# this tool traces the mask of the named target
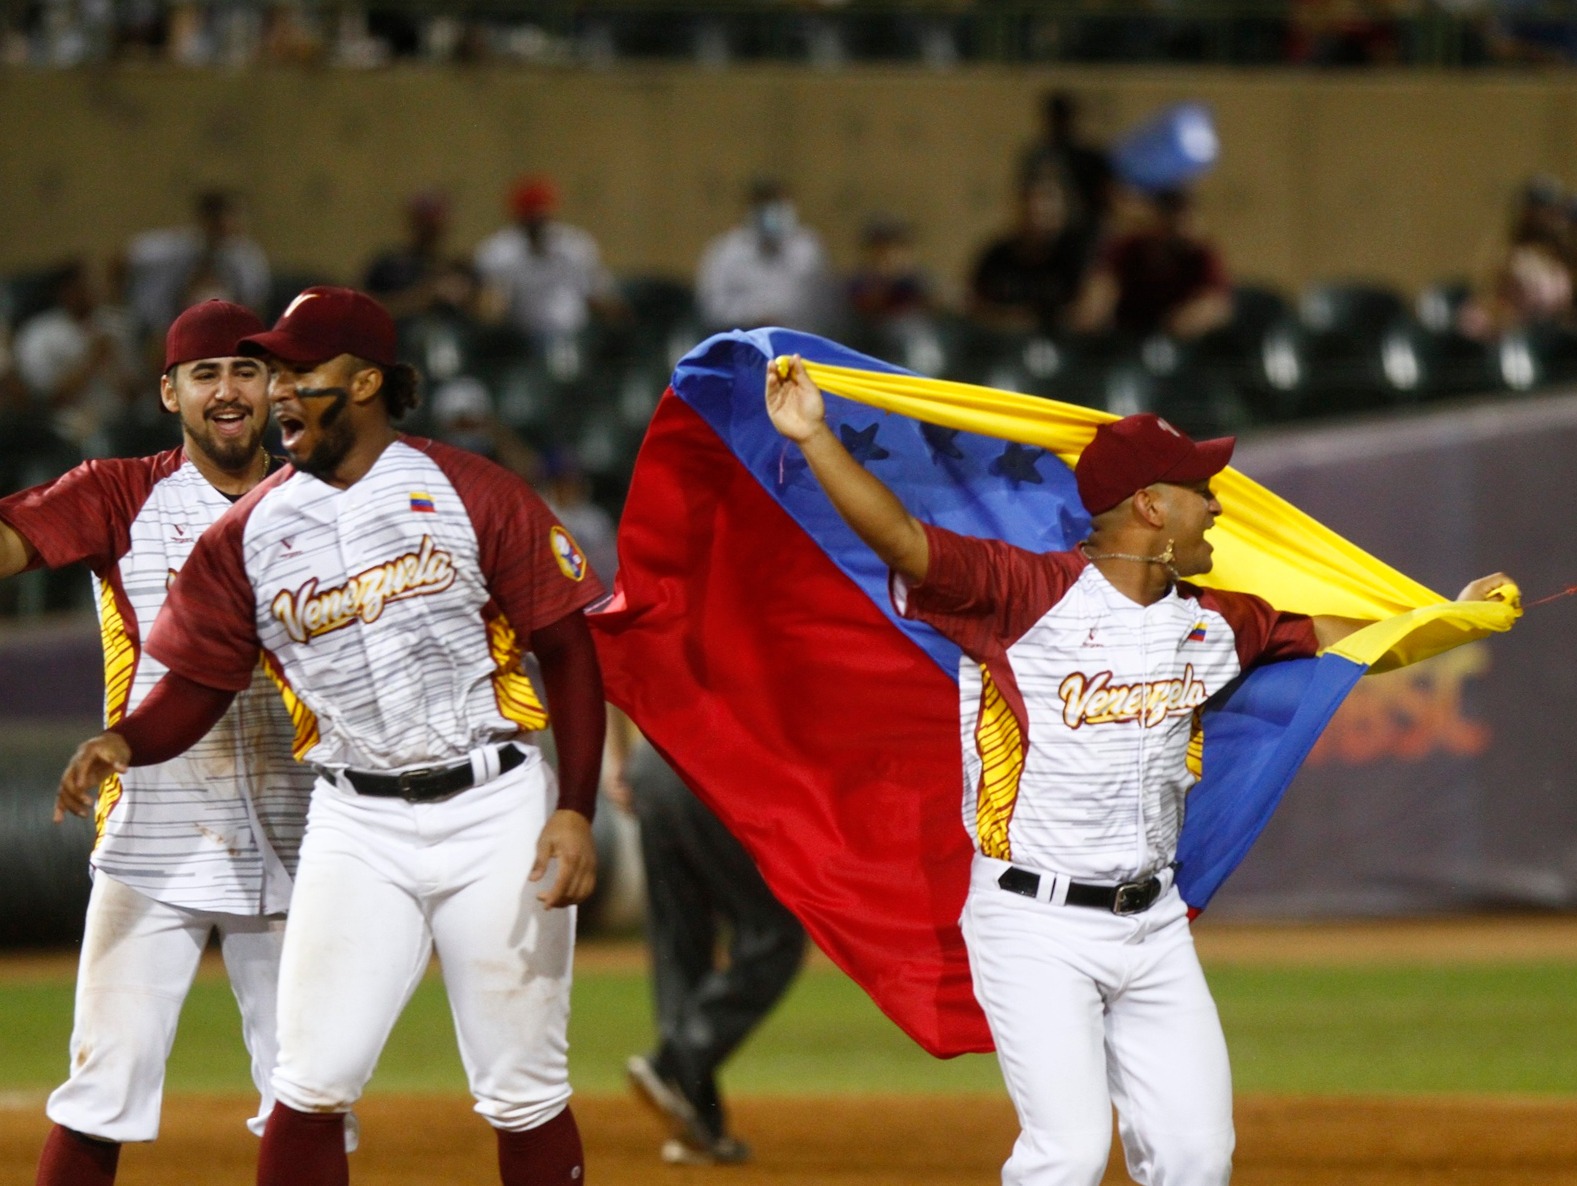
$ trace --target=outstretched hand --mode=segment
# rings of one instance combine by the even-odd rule
[[[53,818],[56,824],[61,823],[67,813],[90,819],[94,809],[95,794],[100,784],[113,774],[123,773],[128,769],[131,753],[129,746],[119,734],[111,731],[102,733],[82,743],[75,752],[61,778]]]
[[[585,815],[573,810],[559,809],[549,818],[538,839],[535,861],[527,878],[538,882],[546,875],[550,861],[558,860],[557,876],[550,887],[536,896],[549,909],[578,904],[590,896],[596,882],[597,858],[590,822]]]
[[[822,394],[808,375],[801,356],[781,356],[768,362],[765,395],[767,412],[775,428],[785,437],[800,444],[824,426],[825,407]]]
[[[1514,581],[1501,571],[1477,579],[1468,585],[1458,594],[1457,601],[1495,601],[1507,603],[1515,607],[1520,604],[1520,592]]]

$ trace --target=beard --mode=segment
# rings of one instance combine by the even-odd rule
[[[182,427],[186,441],[222,471],[237,476],[243,475],[254,464],[261,447],[264,426],[249,421],[250,431],[244,436],[232,439],[219,437],[213,432],[208,416],[199,416],[196,422],[183,418]]]
[[[325,409],[319,421],[317,440],[308,453],[300,454],[287,448],[286,456],[297,470],[321,479],[332,475],[348,455],[355,443],[355,434],[348,419],[343,414],[348,406],[349,392],[341,387],[335,390],[333,402]]]

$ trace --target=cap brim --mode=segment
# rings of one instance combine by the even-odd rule
[[[1196,442],[1194,451],[1156,480],[1172,483],[1186,483],[1206,480],[1221,472],[1229,462],[1236,444],[1236,437],[1229,436]]]
[[[325,362],[338,354],[325,355],[321,346],[311,345],[285,331],[274,330],[241,339],[236,349],[242,356],[255,357],[271,355],[295,364],[315,364]]]

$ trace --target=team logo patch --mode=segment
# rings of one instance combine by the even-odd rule
[[[1200,621],[1195,624],[1187,637],[1187,642],[1206,642],[1207,632],[1206,622]]]
[[[556,563],[565,576],[576,582],[583,580],[588,569],[588,563],[583,553],[565,528],[556,524],[550,531],[550,543]]]
[[[411,511],[422,513],[436,513],[436,508],[432,498],[427,492],[418,491],[409,493],[409,503]]]

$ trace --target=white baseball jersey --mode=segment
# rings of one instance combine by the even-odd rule
[[[542,729],[548,716],[521,663],[529,634],[600,598],[603,590],[577,545],[525,481],[481,457],[424,439],[403,436],[387,447],[366,475],[344,490],[288,467],[255,489],[199,544],[149,639],[150,652],[187,678],[214,688],[240,688],[262,651],[265,667],[279,682],[295,723],[295,753],[316,766],[387,770],[459,759],[483,744]]]
[[[185,754],[167,762],[113,775],[100,787],[92,862],[97,869],[163,903],[193,909],[245,914],[283,912],[287,906],[313,776],[291,759],[291,723],[275,689],[255,663],[234,684],[240,695],[216,726]],[[166,671],[143,647],[172,582],[204,532],[231,507],[231,500],[208,482],[179,448],[149,457],[88,461],[55,481],[0,501],[0,516],[34,545],[41,563],[53,568],[84,560],[93,574],[105,661],[105,723],[112,727],[139,704]]]
[[[1157,603],[1145,607],[1120,594],[1079,551],[1038,554],[998,541],[975,539],[927,526],[931,558],[924,584],[911,587],[895,575],[891,589],[899,613],[931,624],[962,647],[959,674],[964,772],[964,819],[981,854],[1108,884],[1147,876],[1172,862],[1183,819],[1185,794],[1201,775],[1200,709],[1210,697],[1255,663],[1315,654],[1317,644],[1309,617],[1278,612],[1258,597],[1177,584]]]

